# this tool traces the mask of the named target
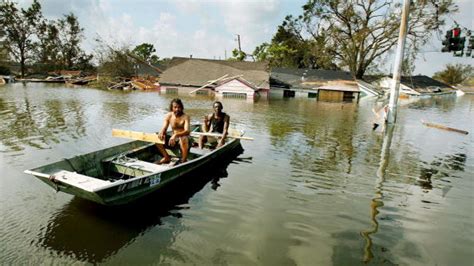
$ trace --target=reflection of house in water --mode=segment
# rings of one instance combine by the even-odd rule
[[[323,101],[358,101],[360,92],[359,86],[349,72],[333,70],[301,69],[281,68],[273,68],[271,74],[271,96],[278,97],[293,98],[291,97],[314,98]]]
[[[192,93],[203,95],[214,95],[226,98],[253,98],[259,96],[266,98],[269,88],[269,75],[267,63],[261,62],[239,62],[223,60],[198,59],[188,58],[174,57],[169,64],[168,68],[163,72],[160,78],[161,91],[167,94],[182,94],[186,95]]]

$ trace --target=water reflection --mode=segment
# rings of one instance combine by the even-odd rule
[[[377,179],[376,178],[375,194],[370,203],[370,222],[371,224],[369,228],[360,232],[360,234],[365,242],[362,262],[367,263],[371,262],[377,264],[391,262],[388,259],[391,254],[387,252],[387,248],[379,245],[380,249],[376,249],[373,240],[374,235],[379,231],[379,220],[390,220],[390,217],[377,218],[380,211],[384,206],[384,199],[392,197],[384,194],[390,194],[395,192],[393,187],[389,188],[384,188],[384,184],[388,175],[388,169],[390,162],[390,153],[392,144],[393,134],[395,126],[388,125],[384,134],[380,158],[380,163],[376,173]],[[456,171],[464,171],[467,155],[464,153],[454,153],[456,154],[436,157],[431,163],[421,162],[420,174],[415,183],[422,188],[425,193],[429,192],[434,188],[433,181],[435,179],[441,180],[444,184],[437,187],[442,189],[442,197],[445,197],[452,187],[448,177],[454,177]],[[415,157],[408,156],[402,160],[403,164],[407,171],[416,170],[406,161],[420,161]],[[412,184],[409,180],[396,180],[397,183],[403,183]],[[421,203],[434,203],[421,197]],[[391,234],[391,228],[386,228],[384,235]],[[380,255],[375,257],[375,252]],[[388,210],[392,207],[384,207]],[[395,182],[395,177],[391,182]]]
[[[412,101],[414,102],[408,104],[408,108],[413,109],[424,109],[428,107],[435,108],[444,112],[448,112],[453,110],[454,109],[456,105],[456,101],[457,97],[454,95],[443,95],[439,96],[434,96],[427,98],[420,98],[414,97]],[[411,100],[407,100],[408,102]]]
[[[438,157],[429,164],[427,163],[423,163],[428,166],[421,167],[420,174],[418,179],[418,183],[423,189],[428,190],[433,190],[433,178],[436,177],[440,178],[450,177],[453,171],[464,171],[465,165],[467,159],[467,155],[463,153],[457,153],[453,155],[448,155],[444,157]],[[447,186],[443,190],[443,198],[451,187],[451,186]],[[443,179],[444,182],[450,182],[449,180]]]
[[[44,234],[39,240],[39,245],[55,252],[58,256],[71,257],[77,260],[94,264],[104,262],[109,257],[115,254],[122,248],[133,243],[135,239],[146,231],[154,227],[163,225],[163,217],[173,217],[178,219],[182,217],[181,211],[189,208],[187,204],[192,196],[203,188],[207,183],[212,182],[212,188],[217,190],[220,178],[227,177],[227,168],[243,150],[239,147],[217,168],[213,166],[210,171],[205,172],[203,168],[198,172],[184,176],[163,189],[132,204],[114,208],[101,206],[75,197],[51,219]],[[168,246],[173,243],[175,235],[183,229],[178,220],[166,222],[173,223],[172,230],[168,227],[159,228],[159,242],[164,246]]]
[[[62,134],[72,138],[78,138],[85,135],[85,123],[83,111],[81,104],[77,101],[73,100],[66,101],[60,100],[46,100],[43,105],[33,104],[31,99],[25,96],[21,99],[13,101],[6,101],[0,97],[0,119],[2,122],[0,126],[0,139],[1,143],[4,147],[0,152],[23,150],[27,146],[33,147],[39,149],[49,149],[51,143],[59,143]]]
[[[118,120],[119,121],[127,120],[127,118],[134,116],[131,109],[132,109],[129,103],[127,102],[104,102],[102,107],[101,114],[107,120],[113,121],[111,122],[116,124]]]
[[[372,240],[371,235],[377,233],[379,228],[379,224],[377,220],[377,216],[379,213],[378,208],[383,207],[384,205],[383,200],[384,196],[383,191],[383,184],[385,180],[387,168],[389,164],[390,154],[390,150],[392,142],[394,127],[394,125],[387,124],[385,128],[383,141],[380,158],[380,163],[376,175],[377,176],[375,190],[375,196],[372,198],[370,206],[371,214],[370,218],[371,222],[371,226],[370,228],[360,232],[365,241],[364,251],[363,262],[366,263],[370,262],[374,257],[373,252],[373,244]]]
[[[290,159],[292,181],[312,190],[329,191],[334,191],[334,187],[342,186],[341,178],[346,174],[352,174],[353,158],[356,152],[354,140],[358,135],[354,133],[357,129],[357,105],[350,103],[325,103],[307,102],[294,109],[289,104],[288,109],[279,110],[281,114],[272,113],[267,117],[269,130],[272,137],[271,143],[276,151],[285,151]],[[328,113],[332,113],[329,119],[320,119]],[[296,118],[294,112],[301,113],[300,119]]]

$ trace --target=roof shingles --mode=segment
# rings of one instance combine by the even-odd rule
[[[227,74],[228,77],[240,75],[246,80],[257,87],[262,88],[269,88],[269,75],[267,63],[261,62],[240,62],[220,60],[198,59],[176,57],[171,60],[169,67],[162,73],[160,80],[160,84],[169,84],[185,86],[201,86],[207,84],[209,81],[217,79]]]

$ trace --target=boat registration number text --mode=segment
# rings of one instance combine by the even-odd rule
[[[120,192],[127,190],[129,190],[135,188],[144,184],[149,184],[149,187],[152,187],[157,185],[161,183],[161,174],[158,174],[151,176],[123,184],[118,187],[117,191]]]

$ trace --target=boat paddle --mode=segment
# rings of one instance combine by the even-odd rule
[[[117,137],[144,141],[148,142],[152,142],[160,144],[164,144],[164,141],[160,139],[156,133],[149,133],[133,131],[117,129],[112,129],[112,136]]]
[[[157,133],[150,133],[133,131],[117,129],[112,129],[112,136],[117,137],[144,141],[148,142],[152,142],[160,144],[164,144],[164,141],[159,138]],[[218,133],[208,132],[191,132],[192,137],[193,136],[205,136],[218,137],[222,137],[222,134]],[[227,135],[227,138],[232,138],[246,140],[254,140],[253,138],[249,137],[229,135]]]

